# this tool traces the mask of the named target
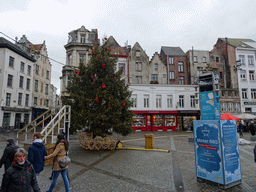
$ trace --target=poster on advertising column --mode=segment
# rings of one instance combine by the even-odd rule
[[[224,184],[222,158],[222,151],[220,137],[219,125],[219,121],[217,120],[200,120],[192,122],[194,123],[195,150],[196,160],[196,167],[197,177],[200,178],[215,182],[220,184]]]
[[[201,114],[201,119],[204,120],[215,120],[215,113],[214,96],[213,91],[210,91],[206,92],[201,92],[200,95]]]
[[[238,145],[237,130],[236,121],[234,120],[222,120],[220,121],[221,133],[221,137],[224,165],[224,177],[225,184],[233,183],[233,182],[241,180],[241,171],[239,153]]]

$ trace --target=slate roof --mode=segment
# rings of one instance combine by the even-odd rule
[[[186,55],[183,50],[179,47],[171,47],[161,46],[161,50],[166,54],[164,55],[173,56],[186,56]]]
[[[0,48],[7,48],[24,57],[28,59],[33,62],[37,61],[35,59],[31,57],[22,50],[16,45],[12,43],[6,39],[2,37],[0,37]]]
[[[246,42],[255,42],[255,41],[251,39],[247,39],[233,38],[227,38],[227,43],[232,46],[236,47],[247,48],[254,48],[245,43]],[[225,38],[218,38],[221,40],[225,42]]]

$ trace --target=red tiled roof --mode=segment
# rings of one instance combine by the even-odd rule
[[[38,50],[42,50],[41,49],[43,45],[44,44],[36,44],[34,45],[33,45],[35,50],[40,51]]]
[[[120,47],[114,46],[109,48],[111,49],[111,50],[110,54],[113,55],[121,55],[122,56],[127,55],[128,56],[125,51],[124,47]]]

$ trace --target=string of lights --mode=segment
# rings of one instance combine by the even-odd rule
[[[62,65],[65,66],[65,64],[63,64],[63,63],[56,60],[47,56],[40,53],[38,54],[42,56],[43,56],[50,60]],[[18,43],[16,40],[10,37],[4,33],[2,32],[0,32],[1,34],[10,39],[13,41]],[[27,48],[30,48],[24,45],[21,45]]]

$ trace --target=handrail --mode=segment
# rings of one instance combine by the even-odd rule
[[[24,130],[29,126],[39,119],[44,115],[53,109],[58,108],[60,107],[53,107],[55,108],[51,108],[46,111],[39,116],[24,127],[18,131],[17,130],[17,134],[18,134]]]
[[[52,114],[49,115],[45,118],[39,122],[34,126],[24,133],[17,138],[16,140],[18,140],[22,137],[28,133],[32,130],[34,129],[44,121],[48,119],[50,117],[51,117]]]
[[[65,112],[63,114],[65,114],[66,105],[64,106],[60,109],[60,110],[51,121],[51,122],[49,122],[47,126],[41,131],[41,135],[43,135],[44,132],[47,131],[47,130],[52,123],[53,122],[54,122],[57,117],[59,117],[59,115],[64,111]],[[43,136],[42,140],[44,141],[47,137],[48,136],[48,132],[46,132],[45,136]],[[49,132],[50,133],[54,127],[50,129]],[[62,115],[62,117],[60,119],[64,116]]]

